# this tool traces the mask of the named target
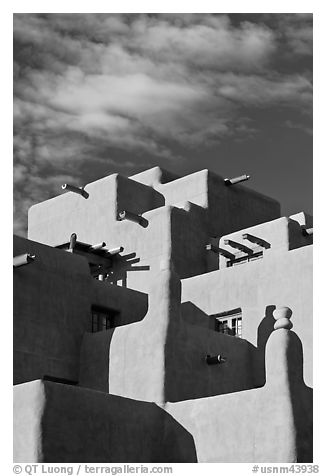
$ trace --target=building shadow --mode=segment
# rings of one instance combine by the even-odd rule
[[[289,377],[290,395],[293,408],[293,414],[296,431],[297,462],[302,463],[313,462],[313,389],[305,384],[303,376],[303,348],[301,340],[295,332],[290,331],[290,335],[291,343],[290,350],[287,355],[288,359]]]
[[[274,329],[275,320],[273,316],[273,312],[277,307],[274,305],[268,305],[265,309],[265,315],[260,323],[258,327],[257,334],[257,349],[265,351],[266,344],[268,339],[270,335]]]
[[[140,262],[140,258],[136,257],[136,253],[129,253],[131,254],[120,256],[122,255],[117,256],[115,260],[111,271],[109,271],[108,275],[106,280],[112,284],[120,285],[127,288],[127,273],[131,272],[150,271],[150,265],[140,266],[135,265]]]
[[[257,355],[257,348],[246,340],[220,332],[215,329],[215,317],[209,315],[189,301],[182,304],[178,315],[176,310],[174,315],[170,316],[165,347],[165,400],[172,402],[182,400],[195,399],[231,393],[256,388],[253,372]],[[220,365],[208,365],[206,359],[208,355],[215,356],[219,354],[227,359]]]
[[[266,345],[271,334],[279,331],[274,331],[275,320],[273,316],[276,305],[266,306],[264,315],[257,329],[257,347],[245,340],[214,331],[210,323],[209,316],[191,302],[187,302],[182,305],[182,317],[180,325],[175,315],[169,322],[168,337],[169,341],[166,345],[166,359],[165,364],[166,372],[165,391],[167,400],[172,402],[226,394],[256,388],[262,388],[262,408],[267,410],[266,416],[270,415],[268,409],[269,399],[277,406],[277,392],[283,393],[283,379],[281,388],[275,388],[266,382],[265,357]],[[295,440],[296,461],[305,463],[313,461],[312,446],[313,406],[312,389],[305,385],[303,377],[303,353],[301,339],[293,332],[289,331],[289,343],[286,350],[287,368],[280,368],[280,372],[285,371],[289,389],[289,396],[293,417]],[[202,355],[205,350],[209,353],[209,348],[226,357],[226,362],[222,365],[207,365]],[[244,379],[242,375],[249,375],[253,377]],[[267,421],[273,426],[273,418]],[[276,379],[277,386],[280,382]],[[178,369],[175,368],[178,361]]]
[[[266,382],[265,357],[266,344],[274,328],[275,320],[272,313],[277,307],[271,304],[266,306],[264,315],[261,320],[257,330],[257,346],[242,338],[236,337],[225,332],[218,332],[215,317],[207,314],[190,301],[181,304],[179,316],[175,315],[169,321],[167,342],[165,348],[165,358],[166,374],[165,387],[167,400],[172,401],[206,397],[220,394],[224,394],[244,390],[263,387]],[[222,365],[208,366],[205,360],[207,355],[216,355],[220,353],[226,356],[226,362]],[[174,368],[177,360],[179,369]],[[192,384],[196,375],[196,385]]]
[[[265,309],[265,314],[260,323],[257,330],[257,357],[254,362],[255,370],[255,383],[257,387],[264,385],[266,381],[265,362],[265,352],[266,344],[270,335],[274,330],[275,320],[273,316],[273,312],[277,307],[274,305],[268,305]]]
[[[80,353],[79,380],[79,386],[88,388],[104,392],[109,392],[109,381],[108,377],[109,373],[109,365],[110,347],[115,328],[110,329],[99,332],[92,333],[88,332],[84,333]]]
[[[181,313],[183,322],[187,324],[194,325],[204,328],[215,330],[215,319],[207,314],[193,303],[190,301],[181,303]]]
[[[52,382],[45,382],[45,406],[41,421],[42,449],[42,462],[51,463],[186,463],[197,463],[197,454],[193,436],[165,410],[154,403],[140,401],[78,387],[56,384]],[[24,427],[21,432],[16,434],[16,455],[20,440],[20,446],[26,445],[24,438]]]

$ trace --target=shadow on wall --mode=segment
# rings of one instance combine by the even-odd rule
[[[108,377],[109,373],[109,351],[115,328],[103,331],[92,333],[88,332],[84,334],[80,354],[79,386],[95,389],[104,392],[109,392],[109,381]]]
[[[196,450],[193,437],[185,428],[166,412],[155,404],[130,399],[81,388],[45,382],[45,409],[42,419],[43,462],[52,463],[90,462],[95,463],[160,463],[197,462]],[[18,438],[22,441],[25,435],[20,434]]]
[[[203,399],[194,399],[184,402],[168,403],[165,408],[193,434],[199,462],[212,462],[225,463],[230,462],[281,463],[305,463],[312,462],[312,403],[312,390],[303,382],[303,358],[301,341],[295,333],[283,328],[272,333],[266,347],[266,384],[261,388]]]
[[[272,333],[266,345],[266,384],[259,391],[259,397],[255,409],[256,420],[255,429],[255,441],[260,443],[255,448],[255,462],[313,462],[312,450],[313,434],[312,389],[306,386],[303,379],[303,350],[301,341],[296,333],[285,328],[278,328]]]
[[[304,383],[303,374],[303,349],[301,340],[296,333],[291,332],[292,344],[292,348],[296,348],[296,352],[292,352],[288,353],[289,367],[292,370],[289,379],[290,389],[290,393],[293,409],[294,422],[296,429],[296,442],[298,457],[298,463],[309,462],[313,462],[313,389],[309,387]]]
[[[273,316],[276,305],[266,306],[264,315],[258,327],[257,334],[257,347],[244,339],[217,332],[215,328],[215,318],[207,314],[191,302],[181,303],[181,320],[175,315],[169,319],[168,335],[165,348],[165,397],[167,401],[174,401],[194,399],[263,387],[266,383],[265,354],[266,343],[274,329],[275,320]],[[213,365],[208,365],[205,358],[208,354],[212,356],[219,354],[226,359],[224,363]]]
[[[114,267],[110,273],[108,273],[107,281],[111,283],[111,284],[120,285],[127,288],[127,272],[140,271],[150,271],[150,266],[134,266],[135,264],[140,262],[140,258],[136,258],[136,253],[131,253],[123,256],[117,256]]]
[[[186,324],[195,325],[204,328],[208,329],[215,330],[215,318],[211,316],[206,314],[205,312],[190,301],[181,303],[181,309],[182,319]]]
[[[274,330],[275,320],[273,316],[273,312],[277,307],[274,305],[268,305],[265,309],[265,315],[261,321],[258,327],[257,334],[257,357],[254,362],[255,368],[255,382],[257,387],[264,385],[266,380],[265,369],[265,352],[266,344],[270,335]]]
[[[270,335],[274,329],[275,320],[273,316],[273,312],[277,307],[274,305],[267,305],[265,311],[265,315],[260,323],[258,327],[257,336],[257,346],[259,350],[265,351],[266,344],[268,339]]]
[[[307,226],[302,226],[296,221],[289,218],[288,222],[289,234],[289,250],[296,249],[303,246],[310,245],[313,243],[313,236],[303,234],[303,229],[312,227],[312,221],[307,217],[309,225]]]
[[[183,400],[195,399],[231,393],[254,388],[261,385],[256,383],[254,373],[254,364],[257,357],[257,348],[244,339],[239,338],[220,333],[215,330],[215,319],[207,314],[190,302],[181,304],[182,320],[176,315],[171,316],[169,320],[165,349],[165,400],[172,402]],[[215,356],[219,354],[226,358],[225,362],[217,365],[208,365],[206,359],[207,355]]]

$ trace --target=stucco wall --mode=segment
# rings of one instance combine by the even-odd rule
[[[163,269],[151,275],[152,280],[149,292],[149,311],[142,321],[115,329],[111,340],[109,360],[109,393],[147,401],[164,401],[165,355],[164,351],[169,317],[176,301],[171,298],[170,269]]]
[[[300,340],[294,332],[283,329],[273,332],[267,344],[266,353],[267,381],[263,388],[206,398],[164,404],[162,407],[193,435],[196,447],[198,462],[237,462],[274,463],[312,462],[312,392],[304,383],[302,377],[302,348]]]
[[[148,462],[206,462],[305,463],[312,462],[312,392],[303,382],[302,367],[303,363],[302,346],[299,338],[294,332],[279,328],[269,337],[266,348],[266,384],[263,388],[206,398],[170,403],[155,404],[123,398],[83,388],[38,381],[16,386],[14,390],[14,430],[15,462]]]
[[[29,463],[43,462],[50,463],[129,463],[197,462],[197,458],[193,438],[176,420],[154,403],[150,403],[127,399],[83,388],[47,382],[36,381],[16,386],[14,390],[15,417],[14,422],[14,461]]]
[[[187,201],[184,209],[172,208],[171,217],[171,259],[175,270],[180,278],[189,277],[207,272],[207,252],[205,246],[208,241],[208,228],[204,211],[202,208]]]
[[[273,254],[275,260],[279,260],[279,253],[280,253],[312,244],[312,238],[304,236],[300,224],[296,221],[286,217],[281,218],[268,222],[244,229],[238,231],[234,233],[225,235],[216,240],[217,246],[237,255],[237,258],[246,254],[231,246],[224,243],[224,240],[228,239],[246,246],[255,251],[263,251],[263,257]],[[270,248],[265,248],[241,237],[246,233],[250,234],[264,241],[264,245]],[[219,269],[226,268],[228,259],[220,255],[219,258]]]
[[[205,316],[201,316],[201,324],[194,323],[191,309],[182,309],[180,304],[181,292],[180,279],[168,261],[165,269],[161,269],[153,278],[149,296],[149,310],[143,321],[115,329],[111,337],[109,355],[109,391],[114,394],[149,401],[174,401],[233,392],[264,384],[264,375],[254,376],[256,366],[260,368],[265,364],[254,346],[244,340],[220,334],[210,327],[205,325]],[[206,363],[206,354],[214,355],[222,353],[228,360],[223,365],[211,366]]]
[[[311,385],[311,328],[306,324],[311,315],[311,257],[309,247],[281,254],[278,264],[266,262],[267,258],[251,263],[183,280],[183,292],[182,301],[189,306],[180,308],[179,280],[173,264],[169,261],[167,252],[166,269],[159,269],[146,276],[149,299],[149,310],[145,318],[138,323],[116,330],[111,340],[109,354],[109,389],[111,393],[151,401],[179,400],[233,392],[263,385],[265,381],[264,362],[265,344],[274,324],[272,313],[275,306],[287,304],[294,310],[294,326],[302,338],[305,350],[305,376],[307,384]],[[208,315],[232,309],[241,307],[243,314],[243,340],[218,334],[212,327]],[[228,362],[220,366],[208,366],[205,361],[206,354],[215,355],[219,353],[225,354]],[[187,229],[185,235],[172,234],[172,250],[186,239]],[[159,255],[160,260],[156,256],[152,266],[164,266],[163,255]],[[297,280],[301,293],[294,292],[291,284],[293,279]],[[176,221],[186,211],[170,209],[176,212]],[[161,209],[154,212],[159,216],[163,213]]]
[[[97,306],[111,309],[119,311],[119,315],[115,319],[115,326],[126,325],[130,323],[139,321],[144,318],[148,310],[148,298],[147,294],[129,289],[127,287],[117,286],[108,282],[92,279],[90,283],[90,296],[92,304]],[[89,326],[87,330],[92,330]]]
[[[106,180],[94,182],[94,191],[89,190],[90,196],[87,200],[72,193],[67,193],[54,199],[42,203],[30,209],[29,222],[30,235],[42,242],[56,245],[69,241],[71,233],[77,233],[77,240],[92,244],[104,241],[108,249],[121,246],[125,249],[120,255],[114,257],[112,271],[109,282],[142,291],[148,292],[150,280],[149,271],[156,272],[159,267],[159,261],[171,253],[171,226],[170,221],[171,207],[162,207],[143,213],[143,217],[148,221],[148,227],[143,227],[136,223],[126,220],[117,222],[116,215],[116,181],[121,182],[123,190],[120,195],[126,195],[126,199],[133,201],[134,187],[141,187],[153,194],[157,193],[151,188],[131,180],[126,181],[111,175]]]
[[[40,444],[40,435],[42,434],[41,423],[44,411],[45,394],[43,382],[39,380],[33,382],[17,385],[13,388],[13,462],[36,462],[42,460],[42,447]]]
[[[273,305],[283,304],[292,305],[290,286],[287,296],[277,293],[284,273],[291,280],[291,272],[282,267],[283,257],[267,260],[267,253],[263,260],[218,272],[223,274],[204,273],[218,265],[204,247],[211,233],[210,225],[218,228],[214,232],[251,225],[279,215],[279,204],[240,185],[226,187],[222,178],[205,170],[176,180],[162,179],[162,170],[156,169],[141,176],[147,181],[154,180],[159,191],[130,179],[114,175],[88,185],[89,199],[68,193],[32,208],[30,216],[31,230],[35,229],[42,240],[52,235],[55,243],[66,241],[72,232],[76,232],[79,240],[92,243],[104,240],[109,246],[124,246],[124,252],[114,258],[108,282],[91,284],[92,295],[102,303],[122,301],[121,324],[134,323],[127,328],[117,329],[111,343],[110,356],[110,391],[135,398],[163,400],[169,396],[174,399],[232,391],[260,385],[264,382],[263,356],[264,346],[272,320],[270,316]],[[208,374],[211,369],[202,368],[203,363],[195,357],[194,348],[199,342],[202,350],[216,342],[216,347],[220,347],[221,337],[211,330],[198,331],[181,320],[178,298],[171,297],[180,284],[172,284],[162,271],[169,268],[181,278],[194,277],[194,281],[186,280],[183,301],[192,303],[207,315],[239,307],[243,309],[244,328],[242,336],[250,342],[231,344],[239,348],[242,364],[236,364],[243,374],[233,381],[222,385]],[[266,239],[274,240],[275,250],[281,251],[280,244],[289,249],[289,221],[283,218],[258,226],[267,231]],[[137,302],[112,287],[112,298],[106,292],[110,283],[149,293],[149,305],[147,315],[133,303]],[[133,222],[115,220],[118,208],[130,208],[133,198],[139,212],[145,206],[154,209],[142,213],[149,225],[145,228]],[[191,372],[183,369],[190,369],[193,364],[197,370],[197,384],[191,385]],[[36,227],[35,222],[51,215],[51,231],[41,221]],[[299,280],[302,260],[299,256],[300,265],[293,263]],[[183,199],[177,206],[159,206],[166,202],[173,202]],[[173,375],[179,375],[180,385],[173,383]],[[300,299],[309,294],[308,277],[307,286]],[[151,384],[146,389],[142,387],[147,378]],[[298,312],[311,311],[309,304]],[[260,325],[259,343],[255,335]],[[309,337],[304,343],[310,350]],[[187,197],[198,204],[186,202]],[[275,269],[277,259],[281,266]],[[272,301],[272,288],[276,291]],[[252,367],[256,376],[252,380]],[[183,344],[186,337],[190,344]],[[222,376],[227,370],[219,370]]]
[[[95,243],[105,240],[113,246],[119,246],[119,243],[111,243],[111,224],[116,222],[118,212],[125,210],[138,214],[142,214],[147,211],[164,205],[164,197],[152,188],[116,174],[114,174],[84,186],[90,197],[86,199],[79,195],[71,192],[65,193],[51,199],[35,205],[29,209],[28,220],[28,238],[37,241],[54,246],[69,241],[70,233],[77,233],[79,241]]]
[[[153,187],[166,183],[170,182],[179,178],[180,177],[176,174],[156,166],[152,168],[131,176],[129,178],[143,184]]]
[[[210,236],[219,236],[250,226],[280,217],[280,206],[278,202],[241,185],[226,187],[223,178],[207,170],[202,170],[165,184],[156,186],[156,188],[165,198],[166,204],[176,205],[183,202],[188,201],[201,206],[207,210],[207,220]]]
[[[111,284],[96,281],[91,277],[88,264],[85,258],[40,244],[20,237],[14,237],[14,256],[26,253],[34,254],[36,259],[33,263],[14,269],[14,286],[13,290],[14,304],[14,384],[41,378],[46,375],[78,381],[80,350],[83,333],[91,330],[91,305],[102,306],[121,311],[118,325],[140,320],[146,315],[148,303],[147,295],[124,288],[120,288]]]
[[[154,168],[131,179],[115,174],[87,185],[85,189],[90,194],[88,199],[69,192],[31,207],[29,211],[29,238],[55,246],[68,241],[71,234],[76,232],[78,241],[94,244],[105,240],[108,248],[123,246],[124,250],[120,257],[115,258],[111,282],[148,292],[149,275],[145,271],[157,271],[159,267],[157,257],[167,256],[171,253],[176,271],[183,278],[203,273],[216,268],[210,254],[206,252],[205,245],[211,236],[218,235],[268,220],[279,216],[279,206],[277,202],[242,186],[226,187],[222,178],[205,170],[175,180],[159,168]],[[141,215],[148,221],[148,226],[144,227],[129,221],[117,221],[117,212],[125,209]],[[145,183],[150,183],[157,189],[135,181],[144,179]]]
[[[294,329],[302,340],[304,351],[304,378],[307,385],[312,385],[312,257],[312,245],[277,254],[277,259],[272,255],[266,255],[263,259],[237,266],[205,274],[182,281],[182,302],[190,302],[208,316],[240,307],[242,311],[242,333],[243,337],[263,352],[267,338],[273,327],[274,321],[272,313],[275,306],[287,306],[292,309]]]
[[[86,355],[82,358],[93,368],[95,361],[106,363],[110,362],[107,376],[101,371],[102,378],[92,378],[92,372],[83,367],[90,378],[83,379],[84,384],[93,388],[105,389],[109,380],[109,389],[111,393],[149,401],[154,400],[163,401],[167,398],[176,399],[233,391],[253,386],[250,368],[251,350],[244,342],[236,344],[231,354],[239,352],[241,357],[231,365],[235,366],[238,378],[233,380],[222,371],[224,384],[214,378],[214,373],[203,360],[205,352],[209,350],[207,343],[224,339],[212,331],[199,333],[182,322],[180,316],[180,281],[177,275],[175,280],[170,273],[186,275],[199,271],[204,272],[206,263],[205,236],[205,229],[202,225],[202,210],[197,206],[191,204],[187,210],[166,206],[143,214],[150,221],[147,229],[142,228],[132,235],[134,248],[137,252],[135,258],[126,259],[124,254],[116,261],[111,278],[112,282],[121,282],[129,287],[146,291],[149,297],[149,308],[145,318],[126,327],[116,329],[110,341],[110,349],[104,359],[98,355],[98,349],[90,352],[89,360]],[[85,350],[90,349],[86,341],[93,341],[93,337],[85,335]],[[107,283],[98,283],[97,290],[104,289]],[[190,369],[193,364],[196,375],[195,383]],[[189,346],[182,343],[185,338],[189,339]],[[133,303],[128,303],[126,310],[130,309]],[[200,351],[193,352],[198,344]],[[174,381],[173,375],[178,375],[178,379]],[[173,360],[173,355],[178,355],[177,359]]]
[[[159,271],[161,261],[167,260],[171,254],[171,207],[160,207],[160,208],[144,213],[143,217],[148,220],[148,226],[144,228],[135,223],[124,221],[113,224],[110,234],[114,234],[117,238],[116,239],[124,248],[124,252],[113,263],[112,273],[109,278],[110,282],[119,284],[137,290],[148,293],[150,289],[153,277]]]
[[[265,383],[261,372],[259,376],[255,374],[255,368],[261,366],[262,362],[258,362],[259,356],[255,348],[245,340],[219,333],[211,329],[206,329],[200,326],[192,325],[183,321],[177,324],[174,319],[170,319],[168,333],[165,348],[165,401],[177,401],[231,393],[256,387]],[[208,365],[206,361],[206,355],[214,356],[220,355],[227,360],[223,364]]]
[[[14,256],[28,252],[36,256],[35,261],[31,264],[14,269],[14,286],[13,290],[14,304],[14,383],[18,383],[36,379],[47,375],[74,380],[78,380],[79,366],[79,352],[83,332],[89,324],[91,303],[90,294],[91,278],[89,273],[87,261],[80,257],[33,242],[19,237],[15,237],[14,244]]]
[[[80,356],[79,386],[93,389],[105,392],[109,392],[109,352],[111,340],[115,329],[111,329],[94,333],[90,333],[86,332],[83,336],[81,347]]]
[[[291,461],[298,456],[299,440],[304,442],[307,432],[299,412],[309,415],[310,393],[300,376],[295,383],[286,380],[265,383],[265,348],[275,322],[272,313],[275,306],[289,306],[293,311],[294,329],[303,343],[304,361],[293,359],[304,371],[305,384],[312,385],[312,256],[310,242],[300,231],[305,217],[279,218],[279,203],[240,185],[226,187],[222,178],[205,170],[177,179],[156,168],[129,179],[115,174],[86,186],[89,199],[68,192],[31,208],[29,215],[29,236],[53,246],[68,241],[71,233],[77,233],[78,240],[93,244],[105,240],[108,248],[123,246],[124,252],[114,257],[108,281],[98,282],[91,278],[85,258],[17,237],[15,255],[28,252],[37,254],[34,263],[14,270],[15,283],[14,294],[16,311],[14,324],[15,366],[16,383],[39,378],[45,374],[78,381],[85,389],[56,385],[49,382],[17,387],[18,409],[26,394],[31,409],[18,411],[18,425],[24,437],[40,438],[41,446],[25,447],[19,434],[18,447],[32,461],[69,461],[75,457],[82,461],[118,461],[195,461],[196,453],[185,427],[194,435],[201,461],[254,461],[281,455],[282,461]],[[261,260],[208,273],[220,265],[204,247],[213,236],[238,240],[243,232],[258,234],[272,245]],[[240,307],[243,311],[243,339],[216,333],[211,315]],[[116,329],[90,335],[90,311],[92,304],[112,308],[121,312]],[[147,227],[128,221],[117,221],[117,212],[124,209],[141,214],[149,222]],[[164,407],[182,424],[175,425],[153,402],[171,402]],[[205,357],[220,354],[227,359],[224,364],[208,366]],[[284,455],[276,437],[284,430],[288,437]],[[268,373],[283,376],[281,364]],[[118,396],[144,400],[136,403]],[[301,458],[311,450],[302,447]],[[104,444],[93,438],[100,434]],[[269,445],[267,439],[271,434],[273,443]],[[285,351],[283,363],[288,364]]]

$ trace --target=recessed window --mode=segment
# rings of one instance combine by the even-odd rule
[[[211,317],[215,317],[215,330],[218,332],[237,337],[242,337],[242,312],[240,308],[239,308],[221,313],[216,314]]]
[[[112,328],[116,326],[116,320],[119,314],[118,311],[106,308],[92,307],[92,319],[91,328],[93,333],[103,331]]]

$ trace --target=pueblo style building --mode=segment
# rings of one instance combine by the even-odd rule
[[[282,462],[312,462],[312,218],[302,212],[289,217],[282,216],[277,202],[242,185],[248,176],[224,179],[206,169],[181,178],[156,167],[128,178],[115,173],[81,188],[64,184],[65,193],[31,207],[28,219],[28,238],[14,237],[14,462]]]

